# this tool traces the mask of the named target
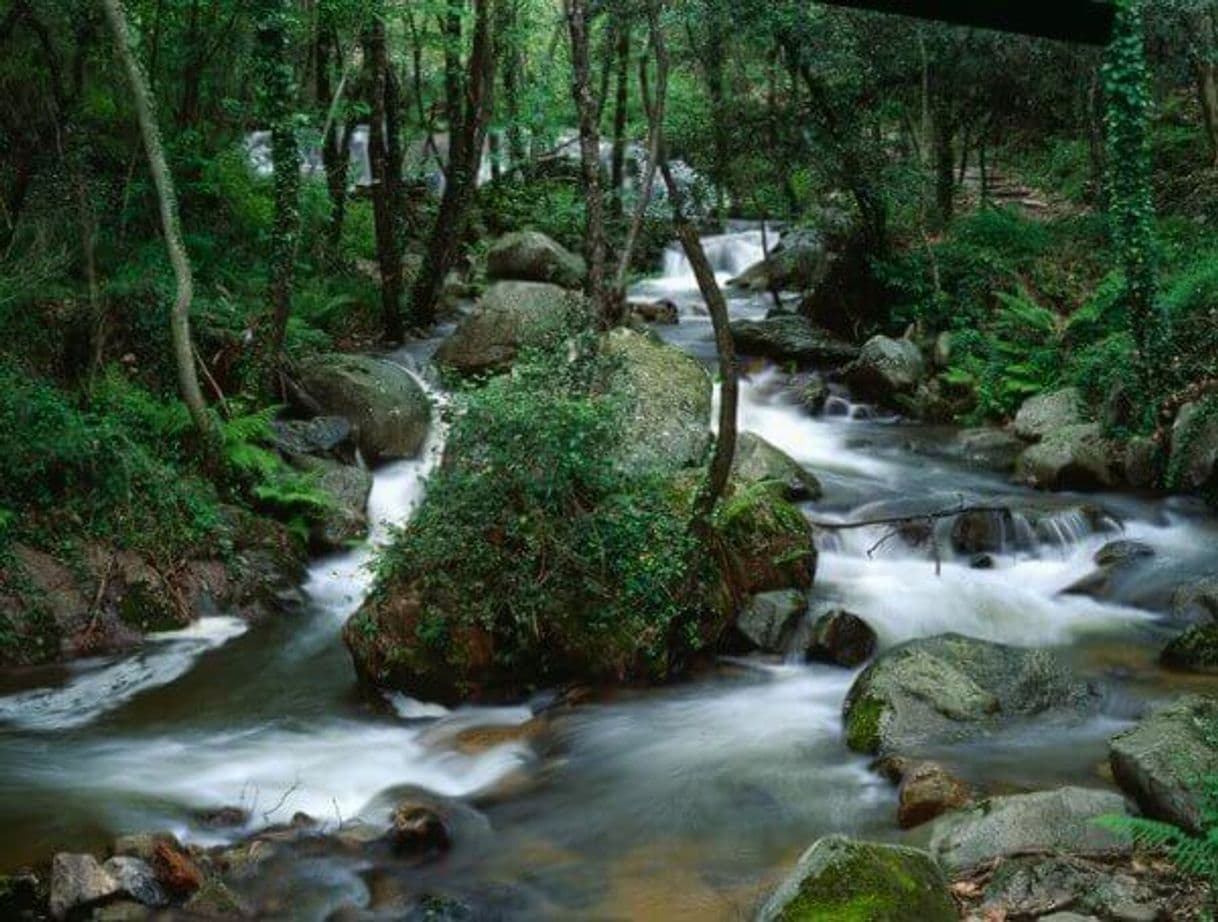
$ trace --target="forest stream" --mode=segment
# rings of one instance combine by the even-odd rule
[[[454,801],[453,850],[433,862],[370,865],[366,856],[300,848],[282,850],[240,888],[252,904],[300,918],[325,918],[341,905],[375,908],[400,892],[435,892],[456,897],[497,919],[734,919],[748,917],[808,844],[828,833],[921,841],[894,828],[896,791],[842,741],[842,702],[856,673],[836,666],[751,657],[723,659],[713,671],[669,687],[624,691],[549,713],[544,698],[516,707],[447,709],[397,696],[375,711],[359,695],[339,630],[369,590],[371,550],[367,547],[313,562],[303,589],[308,604],[291,617],[253,626],[217,611],[183,630],[155,636],[137,655],[80,662],[36,675],[36,687],[3,687],[0,714],[0,866],[40,859],[59,848],[98,848],[118,833],[167,828],[189,842],[216,843],[304,813],[331,829],[362,818],[382,824],[396,797],[413,788]],[[1155,701],[1207,680],[1170,678],[1153,659],[1171,634],[1158,616],[1174,586],[1218,567],[1218,521],[1184,499],[1032,493],[970,466],[954,451],[955,431],[890,418],[836,390],[821,416],[812,416],[774,384],[781,370],[753,364],[742,381],[740,429],[761,435],[820,477],[826,498],[803,509],[820,521],[846,522],[900,509],[950,509],[962,503],[1002,503],[1015,512],[1009,546],[982,570],[948,553],[938,567],[927,549],[884,540],[881,527],[818,533],[821,554],[811,610],[837,605],[864,614],[884,646],[950,631],[1014,645],[1052,647],[1103,690],[1103,707],[1086,721],[1004,732],[933,753],[991,791],[1019,791],[1065,784],[1111,786],[1103,773],[1107,739]],[[710,324],[685,258],[673,247],[661,275],[635,286],[638,299],[668,298],[680,307],[680,324],[655,328],[662,337],[711,365],[715,357]],[[409,516],[442,443],[439,425],[420,458],[376,469],[370,507],[373,547]],[[1150,575],[1113,587],[1103,600],[1062,591],[1094,571],[1093,554],[1116,536],[1145,542],[1157,553]],[[703,242],[722,283],[764,257],[761,231],[746,226]],[[727,289],[733,318],[763,317],[772,300]],[[247,829],[215,829],[199,813],[229,806],[248,811]],[[432,339],[393,355],[425,382]],[[1019,510],[1054,508],[1033,530]],[[541,737],[524,726],[545,711],[547,724]],[[1080,504],[1101,505],[1105,529]]]

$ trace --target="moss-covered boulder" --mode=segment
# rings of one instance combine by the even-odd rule
[[[908,753],[923,746],[951,742],[992,731],[1018,719],[1045,714],[1069,715],[1090,713],[1098,703],[1098,694],[1086,683],[1077,679],[1048,651],[1014,647],[952,634],[909,641],[885,652],[860,675],[851,688],[844,705],[846,741],[853,750],[873,754]]]
[[[343,464],[326,458],[304,456],[297,459],[297,466],[313,477],[316,488],[327,499],[327,507],[317,518],[310,529],[310,543],[320,551],[338,550],[365,537],[369,525],[366,508],[373,482],[372,474],[363,466]]]
[[[920,350],[916,344],[908,340],[877,336],[865,342],[857,359],[846,371],[846,379],[856,394],[863,398],[891,405],[895,403],[900,396],[912,393],[922,380],[925,373],[924,361]]]
[[[366,459],[371,462],[383,459],[411,458],[419,454],[428,432],[431,416],[430,400],[420,385],[411,374],[399,365],[369,356],[346,354],[332,354],[308,361],[298,369],[299,382],[307,398],[302,398],[310,409],[347,418],[355,429],[356,442]]]
[[[435,355],[436,362],[463,375],[478,375],[504,372],[511,368],[522,349],[529,347],[542,347],[564,337],[588,311],[587,301],[582,295],[548,283],[521,281],[500,281],[488,288],[473,311],[463,319],[451,336],[441,344]]]
[[[616,329],[603,338],[603,348],[610,361],[612,379],[608,388],[625,398],[627,405],[618,451],[618,464],[629,473],[651,470],[673,470],[704,462],[711,440],[709,427],[712,404],[712,384],[704,368],[687,354],[650,335],[625,329]]]
[[[731,330],[738,353],[783,362],[793,362],[801,365],[835,367],[844,365],[856,358],[859,351],[856,346],[840,341],[805,317],[797,315],[780,315],[761,320],[739,320],[731,322]]]
[[[1095,823],[1099,817],[1126,814],[1127,808],[1121,795],[1111,791],[1073,787],[1056,790],[990,798],[971,808],[949,814],[935,821],[931,834],[930,851],[944,868],[953,873],[967,870],[995,859],[1033,852],[1090,855],[1127,855],[1133,850],[1130,834],[1112,831]]]
[[[912,848],[850,840],[844,837],[834,836],[819,840],[800,858],[797,868],[779,887],[757,914],[758,922],[907,922],[955,922],[958,916],[946,879],[929,854]]]
[[[1209,400],[1187,404],[1181,408],[1173,425],[1168,472],[1170,486],[1186,490],[1199,490],[1218,484],[1218,397]]]
[[[744,604],[736,621],[737,630],[751,648],[771,653],[785,654],[807,612],[808,602],[806,592],[799,590],[791,589],[761,593],[751,596]]]
[[[749,432],[739,433],[732,469],[733,476],[742,482],[749,483],[772,482],[792,501],[816,500],[823,497],[823,490],[817,478],[783,451],[756,434]]]
[[[506,234],[493,243],[487,254],[487,278],[494,280],[526,281],[550,283],[568,289],[578,289],[583,285],[586,269],[584,260],[544,234],[534,231],[523,231]]]
[[[1199,833],[1204,825],[1206,778],[1218,775],[1218,698],[1192,694],[1151,712],[1135,726],[1110,739],[1109,754],[1113,774],[1118,783],[1146,815]]]
[[[1013,426],[1015,434],[1028,441],[1038,441],[1066,427],[1082,423],[1083,400],[1077,388],[1068,388],[1037,395],[1026,400],[1018,411]]]
[[[1218,674],[1218,624],[1193,625],[1171,641],[1163,650],[1160,658],[1163,665],[1170,669],[1186,672],[1211,675]]]
[[[1063,427],[1046,434],[1040,442],[1027,448],[1016,461],[1015,479],[1035,488],[1054,490],[1094,490],[1112,487],[1120,482],[1122,458],[1113,443],[1105,439],[1098,423],[1085,423]]]

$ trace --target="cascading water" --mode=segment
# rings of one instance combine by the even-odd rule
[[[620,693],[613,700],[535,716],[536,707],[447,709],[396,695],[374,713],[352,695],[353,675],[337,631],[369,590],[371,551],[415,506],[443,434],[435,433],[423,457],[375,471],[369,546],[314,563],[303,588],[310,604],[299,614],[250,629],[228,618],[203,619],[191,629],[158,638],[136,657],[75,667],[60,685],[0,696],[0,870],[59,848],[95,846],[115,832],[168,827],[203,842],[218,835],[193,823],[192,810],[244,805],[255,828],[305,810],[330,828],[359,816],[383,826],[394,792],[412,786],[466,801],[453,850],[442,862],[394,867],[406,891],[453,893],[504,918],[735,918],[747,916],[797,853],[814,839],[831,832],[893,838],[893,790],[841,741],[840,708],[855,673],[829,666],[747,659],[726,661],[718,672],[672,688]],[[1056,646],[1088,676],[1135,676],[1110,684],[1103,713],[1081,725],[1018,732],[952,750],[952,765],[986,783],[1028,786],[1091,779],[1107,738],[1163,680],[1143,664],[1153,655],[1154,615],[1133,604],[1164,593],[1170,580],[1218,566],[1214,524],[1172,508],[1121,501],[1124,536],[1154,546],[1159,576],[1105,600],[1062,592],[1095,570],[1092,555],[1114,533],[1078,500],[1022,494],[992,475],[970,471],[938,451],[951,434],[887,421],[838,394],[836,412],[812,417],[785,393],[780,372],[764,368],[742,381],[740,427],[770,440],[820,477],[826,497],[806,510],[819,522],[857,522],[899,509],[939,510],[961,502],[1007,504],[1016,512],[989,569],[974,569],[950,548],[950,522],[941,524],[939,573],[926,544],[888,538],[882,527],[820,532],[820,565],[811,610],[840,605],[867,618],[885,645],[951,630],[1012,644]],[[287,916],[322,919],[343,902],[403,914],[381,905],[365,859],[300,859],[278,877],[250,881],[250,899],[292,899]],[[711,363],[712,334],[687,264],[673,255],[662,277],[636,287],[635,298],[670,297],[685,308],[679,324],[656,332]],[[706,240],[717,273],[735,275],[761,256],[760,230],[745,230]],[[508,733],[473,748],[461,742],[469,728],[517,726],[538,721],[545,723],[545,745]],[[729,291],[734,317],[763,317],[770,301]]]

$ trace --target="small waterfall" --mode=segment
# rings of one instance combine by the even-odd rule
[[[761,229],[755,229],[702,238],[703,248],[717,278],[724,282],[739,275],[765,258]],[[682,248],[678,245],[672,245],[664,252],[663,279],[689,287],[697,287],[692,268]],[[771,233],[771,248],[777,241],[777,233]]]

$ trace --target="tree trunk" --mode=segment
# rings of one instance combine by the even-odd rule
[[[191,127],[199,121],[200,87],[204,65],[203,54],[204,41],[199,29],[199,0],[192,0],[188,15],[185,55],[186,59],[183,71],[181,104],[178,116],[178,125],[185,127]]]
[[[610,329],[620,322],[621,310],[605,293],[605,243],[604,212],[600,180],[600,138],[597,123],[598,106],[592,92],[589,53],[589,13],[587,0],[564,0],[572,57],[572,93],[578,116],[582,180],[586,213],[584,250],[587,266],[586,293],[598,312],[599,323],[603,329]]]
[[[193,295],[192,273],[181,232],[174,186],[164,153],[152,98],[127,21],[121,0],[101,0],[131,87],[142,135],[158,199],[163,231],[176,282],[176,297],[171,316],[171,332],[180,391],[197,431],[209,437],[214,428],[198,383],[189,325],[189,316]]]
[[[497,38],[501,45],[501,82],[503,87],[507,130],[508,157],[511,169],[520,168],[527,160],[528,154],[520,121],[520,86],[522,63],[518,37],[515,33],[518,25],[517,0],[499,0],[499,6],[502,11],[502,28]]]
[[[617,59],[616,94],[613,130],[613,142],[611,166],[611,183],[613,198],[613,214],[620,219],[624,212],[624,199],[626,131],[629,91],[629,56],[631,32],[631,21],[623,14],[619,16],[617,27],[616,53]]]
[[[381,280],[383,336],[390,342],[400,342],[404,336],[404,324],[401,307],[402,287],[402,260],[397,230],[397,219],[393,212],[390,153],[386,137],[386,107],[388,75],[384,19],[378,12],[373,18],[365,38],[366,56],[369,68],[370,123],[369,130],[369,154],[372,177],[370,192],[373,206],[377,256]]]
[[[318,31],[316,54],[316,92],[319,104],[329,106],[323,131],[321,151],[330,203],[330,214],[327,222],[323,247],[323,263],[332,270],[339,265],[341,241],[346,214],[351,143],[353,138],[354,122],[348,118],[341,126],[337,117],[347,78],[346,70],[332,25],[323,21]],[[330,70],[332,59],[339,65],[339,87],[335,90],[331,87]]]
[[[293,123],[296,90],[293,65],[288,55],[290,20],[292,13],[292,0],[263,0],[257,22],[257,42],[265,110],[264,114],[271,126],[271,144],[274,175],[274,218],[271,237],[269,298],[271,311],[271,330],[266,359],[273,391],[283,362],[287,322],[290,315],[294,278],[296,247],[300,218],[301,157]]]
[[[1218,62],[1214,59],[1218,51],[1215,47],[1215,30],[1212,9],[1206,8],[1198,13],[1196,20],[1195,38],[1197,45],[1191,55],[1192,63],[1212,164],[1218,167]]]
[[[412,293],[414,320],[422,326],[434,323],[436,309],[446,276],[456,262],[469,206],[476,188],[483,147],[492,112],[495,60],[492,31],[493,0],[474,0],[475,15],[474,32],[466,82],[465,106],[459,117],[460,131],[451,134],[448,177],[426,254]]]

